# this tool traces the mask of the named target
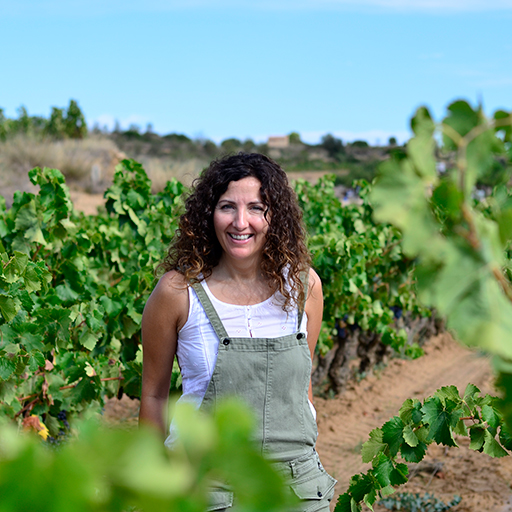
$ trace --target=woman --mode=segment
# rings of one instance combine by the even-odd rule
[[[312,359],[321,325],[323,302],[320,278],[312,269],[304,239],[301,212],[284,171],[273,161],[262,154],[240,154],[215,161],[202,173],[186,203],[177,234],[162,265],[166,272],[159,281],[148,301],[143,314],[142,333],[144,352],[140,420],[154,424],[165,434],[166,429],[163,412],[167,404],[173,360],[177,356],[182,375],[183,395],[180,400],[187,400],[204,409],[210,409],[220,397],[234,394],[243,398],[254,410],[259,420],[256,437],[265,456],[288,474],[291,486],[304,503],[304,510],[329,510],[328,504],[333,495],[335,481],[322,468],[315,450],[317,431],[310,378]],[[230,509],[232,497],[224,504],[218,500],[227,493],[219,493],[217,501],[213,493],[211,510]],[[173,425],[165,444],[172,446],[175,434]]]

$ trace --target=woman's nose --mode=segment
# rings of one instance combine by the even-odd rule
[[[242,230],[246,228],[248,224],[247,219],[247,214],[245,210],[246,209],[241,208],[237,210],[236,209],[235,217],[233,223],[234,227],[240,230]]]

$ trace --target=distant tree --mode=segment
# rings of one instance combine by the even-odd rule
[[[68,137],[74,139],[79,139],[84,138],[87,134],[87,127],[84,116],[77,103],[75,100],[70,100],[66,115],[64,122],[65,126],[65,132]]]
[[[230,138],[221,142],[221,147],[224,153],[232,153],[238,151],[242,148],[242,142],[238,139],[234,138]]]
[[[243,142],[242,149],[243,151],[248,153],[254,151],[256,147],[256,145],[252,139],[248,138]]]
[[[146,126],[146,130],[145,133],[148,134],[152,134],[153,132],[153,127],[152,123],[148,123]]]
[[[140,128],[138,125],[134,124],[130,124],[128,128],[128,130],[122,132],[122,136],[125,138],[130,139],[141,139],[142,137],[140,133]]]
[[[133,132],[140,134],[140,132],[141,130],[139,125],[133,123],[129,125],[128,130],[128,131]]]
[[[324,148],[327,152],[330,157],[336,160],[340,160],[345,153],[345,149],[341,140],[341,139],[337,138],[330,134],[326,134],[321,138],[321,142],[320,146]]]
[[[35,133],[44,133],[45,130],[48,123],[48,120],[42,116],[31,116],[30,118],[30,122],[31,130]]]
[[[103,133],[102,130],[102,129],[98,122],[95,122],[92,129],[92,133],[96,135],[99,135]]]
[[[164,138],[173,142],[182,143],[190,143],[192,142],[190,138],[183,134],[171,133],[166,135],[165,134]]]
[[[27,110],[25,106],[20,106],[17,110],[18,114],[18,118],[15,124],[15,132],[27,134],[31,131],[31,120]]]
[[[388,145],[391,146],[395,146],[397,145],[397,141],[396,137],[392,136],[391,136],[388,141]]]
[[[0,141],[5,140],[7,136],[8,126],[8,121],[4,114],[4,109],[0,107]]]
[[[353,142],[350,145],[354,147],[365,148],[369,147],[369,143],[363,140],[357,140]]]
[[[216,144],[213,141],[209,140],[205,140],[203,143],[203,147],[206,154],[210,157],[212,157],[217,154],[218,149]]]
[[[121,132],[121,127],[119,121],[116,119],[114,124],[113,133],[118,134]]]
[[[301,135],[297,132],[292,132],[288,135],[289,139],[289,143],[292,144],[301,144],[302,142],[300,136]]]
[[[52,107],[52,111],[49,119],[46,126],[45,130],[45,134],[53,138],[58,139],[62,139],[66,137],[66,124],[64,114],[64,109],[55,107]]]

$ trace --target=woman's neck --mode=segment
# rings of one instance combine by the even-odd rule
[[[212,274],[207,280],[209,288],[218,299],[228,303],[239,304],[256,304],[262,302],[270,297],[273,293],[261,271],[260,265],[246,265],[241,262],[232,262],[221,259],[218,265],[213,269]]]
[[[219,263],[213,270],[212,276],[217,280],[226,280],[233,283],[246,284],[252,282],[264,282],[265,280],[261,271],[261,259],[250,261],[245,260],[241,261],[235,260],[229,260],[225,257],[221,257]]]

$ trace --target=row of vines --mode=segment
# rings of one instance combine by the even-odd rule
[[[222,475],[241,491],[243,510],[280,510],[295,499],[284,492],[269,467],[250,449],[250,414],[231,403],[216,419],[198,418],[186,410],[182,413],[187,426],[182,449],[171,455],[162,452],[158,441],[142,432],[137,439],[106,432],[99,435],[94,427],[74,420],[100,411],[106,398],[126,394],[136,398],[140,391],[141,361],[140,324],[143,307],[155,283],[154,271],[174,233],[187,190],[177,181],[170,181],[163,192],[152,195],[150,182],[140,164],[127,159],[118,166],[112,186],[105,192],[106,209],[91,217],[74,211],[64,178],[58,170],[36,168],[28,174],[39,193],[16,193],[11,208],[0,205],[0,418],[9,418],[9,425],[35,430],[56,445],[75,428],[81,429],[80,442],[71,442],[54,452],[33,441],[18,441],[8,426],[0,443],[0,490],[10,489],[11,501],[1,500],[0,510],[17,510],[16,493],[34,500],[38,493],[24,493],[20,471],[30,467],[35,489],[49,498],[48,510],[66,510],[68,495],[49,483],[59,476],[75,488],[83,479],[73,510],[126,510],[130,505],[155,510],[205,510],[205,477]],[[464,342],[495,354],[506,401],[501,404],[470,386],[461,397],[456,389],[445,388],[423,402],[408,401],[394,419],[373,433],[362,454],[373,465],[367,474],[355,476],[347,493],[340,497],[336,510],[354,512],[365,502],[369,507],[407,479],[407,463],[421,460],[429,443],[455,444],[454,434],[471,436],[473,448],[499,457],[512,447],[503,417],[512,416],[512,382],[510,333],[512,329],[511,279],[512,201],[507,184],[512,172],[512,126],[509,114],[497,111],[492,121],[463,101],[450,106],[446,119],[437,127],[426,109],[420,109],[411,123],[415,134],[404,151],[398,150],[383,166],[376,184],[358,183],[360,201],[342,208],[335,194],[333,177],[326,177],[314,185],[300,180],[294,185],[303,210],[314,266],[323,280],[325,307],[313,384],[339,393],[354,370],[364,372],[390,355],[420,357],[422,339],[445,324]],[[474,192],[480,180],[488,182],[491,174],[499,183],[489,197],[479,200]],[[179,369],[174,370],[172,390],[180,389]],[[45,466],[49,478],[38,477],[38,464]],[[241,450],[237,455],[226,440],[236,441]],[[259,494],[264,485],[274,491]],[[243,470],[257,465],[262,471]],[[437,172],[442,160],[445,173]],[[98,471],[107,479],[101,484]],[[234,414],[239,422],[226,419]]]
[[[125,393],[135,398],[139,394],[141,366],[140,325],[143,307],[155,283],[154,269],[163,256],[177,226],[177,220],[186,190],[178,181],[172,181],[161,194],[151,194],[151,184],[142,167],[134,161],[126,160],[118,167],[112,186],[105,192],[107,210],[91,217],[75,212],[62,174],[58,170],[36,168],[30,172],[30,180],[39,186],[38,194],[16,193],[11,209],[0,209],[0,256],[2,263],[0,278],[0,409],[4,415],[21,420],[37,415],[55,438],[72,415],[92,406],[102,406],[105,398]],[[389,351],[408,356],[418,356],[421,350],[404,328],[404,317],[430,317],[430,310],[419,305],[414,291],[412,275],[413,262],[402,255],[399,231],[388,225],[377,225],[372,220],[368,184],[361,183],[362,203],[342,208],[334,193],[333,177],[327,177],[314,186],[304,181],[295,184],[304,211],[314,263],[325,284],[325,311],[314,383],[331,385],[338,392],[350,374],[348,352],[343,351],[347,338],[358,339],[362,371],[370,366],[372,354],[380,353],[380,360]],[[179,388],[179,373],[176,369],[172,388]]]

